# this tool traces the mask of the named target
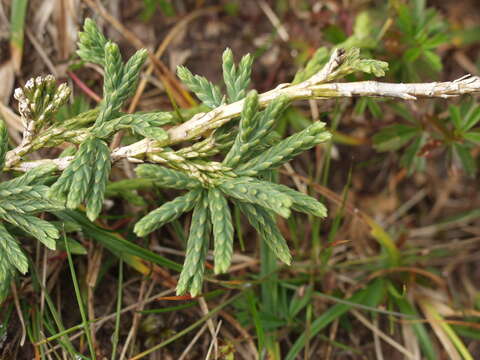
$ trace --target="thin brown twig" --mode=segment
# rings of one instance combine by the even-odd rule
[[[88,96],[98,103],[102,101],[101,97],[97,94],[84,83],[80,78],[76,76],[76,74],[71,71],[67,71],[67,74],[82,91]]]
[[[23,346],[25,342],[26,336],[26,329],[25,322],[21,308],[18,296],[18,294],[16,285],[12,280],[11,285],[11,289],[16,311],[21,325],[21,335],[20,346]]]

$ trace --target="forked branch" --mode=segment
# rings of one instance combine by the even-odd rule
[[[398,98],[406,100],[415,100],[419,98],[447,98],[480,92],[480,77],[467,75],[450,82],[414,83],[406,84],[388,83],[373,81],[365,81],[340,83],[329,82],[344,75],[342,68],[346,60],[345,52],[338,48],[332,54],[326,65],[318,72],[308,79],[298,84],[281,84],[274,89],[259,95],[259,104],[264,107],[279,96],[286,96],[290,101],[299,100],[365,96],[374,97]],[[220,106],[208,112],[197,114],[183,124],[168,129],[168,139],[162,142],[149,139],[144,139],[133,144],[115,149],[111,152],[112,161],[127,159],[132,162],[142,162],[147,155],[156,153],[164,147],[197,138],[209,131],[218,127],[239,116],[244,106],[244,99],[230,104]],[[65,157],[51,160],[47,159],[28,162],[19,162],[14,164],[13,169],[21,171],[27,171],[42,164],[54,162],[61,170],[65,168],[74,157]],[[7,161],[17,153],[14,148],[7,155]]]

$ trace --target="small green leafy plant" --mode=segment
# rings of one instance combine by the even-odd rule
[[[463,102],[461,105],[450,105],[448,116],[443,118],[426,115],[418,120],[406,107],[396,104],[392,107],[400,119],[401,118],[408,123],[399,123],[385,127],[373,136],[374,147],[380,152],[395,151],[405,148],[404,152],[401,158],[401,163],[411,173],[424,170],[427,160],[431,153],[446,150],[450,159],[461,166],[467,175],[474,176],[477,170],[476,161],[472,155],[471,150],[474,146],[480,144],[480,131],[477,125],[480,121],[480,107],[473,100]]]
[[[23,273],[27,271],[28,260],[17,241],[10,234],[9,224],[31,234],[51,249],[55,248],[59,232],[52,222],[34,217],[38,212],[52,212],[62,219],[79,219],[71,213],[84,205],[87,218],[94,222],[101,214],[112,164],[121,159],[140,164],[135,169],[138,179],[154,186],[186,191],[172,200],[164,203],[140,219],[133,228],[137,236],[144,236],[177,219],[183,214],[193,210],[184,263],[177,286],[177,294],[190,293],[193,297],[201,293],[208,251],[213,241],[214,274],[227,272],[231,263],[234,246],[234,230],[231,207],[240,210],[270,250],[282,262],[290,264],[292,259],[287,243],[276,223],[277,215],[287,219],[293,210],[322,218],[328,214],[325,206],[315,198],[273,181],[276,169],[312,147],[330,141],[331,135],[324,122],[313,122],[302,130],[284,139],[274,130],[287,107],[294,100],[348,96],[391,96],[411,99],[417,93],[415,88],[405,94],[388,89],[374,92],[379,83],[367,82],[328,84],[334,80],[359,72],[382,77],[388,66],[385,62],[363,58],[357,48],[327,50],[321,48],[292,82],[263,94],[249,89],[253,58],[247,54],[236,65],[231,49],[225,50],[222,60],[223,77],[225,91],[202,76],[194,75],[185,67],[178,67],[178,76],[186,87],[196,95],[203,105],[185,118],[181,111],[167,112],[123,113],[122,106],[136,88],[141,68],[148,56],[145,50],[137,51],[127,62],[123,61],[118,46],[105,38],[92,20],[85,20],[84,31],[80,33],[78,54],[82,61],[98,64],[104,71],[103,98],[98,107],[65,120],[65,112],[55,116],[71,92],[65,84],[57,86],[52,76],[36,78],[16,92],[20,112],[25,123],[24,138],[19,146],[7,152],[8,143],[6,129],[2,127],[0,135],[0,162],[4,170],[21,170],[26,174],[0,184],[0,230],[1,234],[0,275],[3,297],[14,268]],[[469,162],[467,142],[478,143],[478,131],[472,130],[479,120],[478,108],[467,109],[451,107],[453,148],[463,162]],[[397,148],[419,136],[416,127],[396,127],[377,136],[376,146],[381,150]],[[51,160],[28,161],[27,155],[42,148],[55,147],[65,142],[78,146],[78,150]],[[429,92],[426,96],[479,91],[470,78],[456,83],[452,91],[448,84]],[[109,144],[114,135],[122,130],[130,131],[139,141],[111,150]],[[143,251],[140,247],[124,242],[124,249]],[[162,258],[162,263],[177,269],[171,262]],[[177,149],[177,145],[188,141],[194,142]],[[421,145],[416,144],[413,152],[417,154]],[[205,108],[210,109],[205,113],[198,112]],[[149,253],[151,259],[159,258]]]

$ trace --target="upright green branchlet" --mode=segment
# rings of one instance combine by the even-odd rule
[[[87,61],[91,60],[102,64],[105,70],[104,89],[104,98],[100,106],[100,110],[94,124],[88,139],[80,145],[78,153],[56,182],[51,189],[51,194],[66,198],[66,206],[71,209],[78,207],[83,201],[87,201],[87,215],[90,220],[95,220],[101,211],[106,186],[110,172],[111,162],[109,149],[107,143],[102,139],[111,135],[113,131],[123,128],[133,128],[138,132],[151,135],[162,140],[166,139],[165,131],[159,130],[150,130],[155,124],[151,118],[131,116],[118,120],[112,120],[119,115],[120,108],[125,100],[135,90],[138,80],[140,70],[147,57],[146,49],[138,51],[124,64],[117,44],[105,40],[94,24],[87,20],[85,24],[85,31],[80,38],[79,55],[84,56]],[[103,53],[104,61],[98,60]],[[99,48],[102,43],[104,48]]]
[[[259,105],[258,102],[258,93],[253,89],[246,97],[244,106],[241,115],[239,126],[238,135],[235,139],[234,143],[225,157],[223,163],[229,166],[235,166],[240,160],[243,154],[247,151],[249,146],[248,142],[255,127],[254,122],[255,122],[255,118],[258,114]]]
[[[239,124],[238,136],[236,137],[233,145],[230,149],[225,158],[224,163],[229,166],[234,167],[238,165],[240,161],[244,162],[255,155],[260,146],[264,146],[268,142],[268,137],[276,134],[272,130],[275,123],[280,117],[287,106],[289,102],[287,98],[282,96],[278,97],[268,104],[266,108],[261,112],[258,111],[258,99],[255,91],[250,92],[245,100],[245,104]]]
[[[79,37],[78,48],[77,53],[83,61],[94,63],[103,66],[105,65],[105,47],[107,43],[107,39],[103,35],[93,20],[87,18],[85,21],[83,31],[79,33]]]
[[[108,145],[103,141],[96,139],[93,140],[96,150],[95,160],[92,171],[93,175],[92,180],[92,187],[86,199],[87,206],[86,211],[87,217],[92,220],[97,218],[101,211],[106,187],[111,168],[110,151]]]
[[[233,252],[234,231],[232,221],[230,210],[226,199],[219,189],[215,188],[208,189],[208,201],[211,218],[211,222],[213,226],[214,246],[214,272],[218,274],[226,272],[229,268]]]
[[[325,123],[319,122],[315,122],[304,130],[291,136],[270,148],[258,156],[245,163],[238,166],[235,172],[239,175],[246,176],[253,176],[264,170],[277,168],[279,166],[289,161],[297,155],[318,144],[326,141],[331,138],[331,134],[325,130]]]
[[[186,255],[185,261],[183,266],[177,286],[177,294],[180,295],[184,293],[188,290],[192,296],[196,296],[201,293],[206,257],[209,245],[210,237],[210,232],[211,226],[209,216],[208,198],[205,191],[203,191],[194,209],[192,217],[190,232],[187,244]]]
[[[200,189],[196,188],[184,195],[178,197],[173,200],[162,205],[148,214],[135,224],[134,232],[139,236],[144,236],[157,229],[167,223],[175,220],[184,213],[191,210],[195,205],[201,193]]]
[[[250,54],[243,56],[239,64],[238,70],[234,62],[232,49],[228,48],[224,52],[222,58],[222,64],[224,83],[225,83],[229,104],[244,98],[246,94],[246,90],[250,83],[251,72],[252,68],[253,58]]]
[[[31,170],[23,175],[14,179],[0,183],[0,297],[6,293],[5,289],[9,286],[14,267],[22,273],[26,273],[28,269],[28,261],[20,246],[4,224],[8,223],[18,228],[37,239],[50,249],[55,249],[59,233],[54,225],[33,215],[42,212],[50,212],[62,210],[63,206],[59,203],[46,197],[49,188],[41,183],[45,176],[51,174],[57,167],[53,165],[44,165]],[[8,146],[8,135],[4,123],[0,119],[0,165],[0,172],[2,171]]]
[[[286,241],[280,232],[276,223],[274,215],[260,206],[243,202],[239,202],[237,205],[253,227],[255,228],[260,235],[262,240],[265,241],[273,252],[280,260],[289,265],[292,260]]]
[[[250,83],[250,78],[253,60],[252,56],[248,54],[242,58],[237,69],[236,65],[234,64],[232,51],[227,48],[223,54],[223,62],[222,64],[224,81],[226,88],[227,96],[223,96],[218,86],[210,82],[204,77],[198,75],[194,75],[184,66],[177,67],[177,75],[182,81],[202,102],[206,106],[213,109],[223,104],[228,97],[228,104],[243,99],[246,94],[246,90]]]
[[[202,102],[206,106],[212,109],[220,106],[223,102],[223,97],[221,94],[220,89],[205,78],[201,76],[197,75],[193,75],[187,68],[183,66],[179,66],[177,69],[177,75],[182,81]]]

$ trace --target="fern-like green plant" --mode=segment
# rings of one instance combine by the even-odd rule
[[[147,164],[139,165],[136,170],[138,176],[152,180],[159,187],[189,190],[186,194],[164,204],[151,212],[137,222],[134,229],[136,235],[143,236],[177,218],[183,213],[194,209],[187,246],[186,257],[177,288],[178,295],[189,291],[193,297],[201,293],[205,259],[211,238],[213,238],[214,273],[219,274],[227,271],[230,265],[233,252],[234,232],[228,199],[233,206],[237,206],[280,260],[290,265],[291,259],[287,244],[276,224],[276,215],[290,217],[291,209],[322,217],[326,216],[326,208],[314,198],[284,186],[267,181],[262,178],[263,173],[277,168],[305,150],[330,139],[331,135],[325,128],[325,124],[320,122],[314,123],[302,131],[274,144],[265,149],[266,138],[274,132],[274,125],[290,102],[284,97],[279,97],[272,101],[263,111],[260,107],[257,91],[252,91],[246,94],[251,70],[251,57],[245,56],[236,69],[231,50],[227,49],[223,56],[224,79],[227,95],[222,97],[218,86],[209,83],[206,79],[194,76],[185,68],[179,68],[179,75],[203,103],[210,107],[220,105],[227,98],[229,102],[240,100],[246,96],[244,106],[236,129],[229,129],[237,134],[227,150],[220,168],[224,173],[218,177],[219,171],[213,174],[205,169],[199,169],[200,173],[169,169],[159,165]]]
[[[14,94],[26,127],[21,144],[9,152],[5,125],[0,125],[0,170],[23,170],[25,174],[0,184],[0,287],[0,294],[4,294],[14,268],[26,273],[28,261],[16,238],[10,232],[12,226],[30,234],[50,248],[54,248],[59,231],[50,223],[33,215],[42,212],[57,212],[65,208],[74,209],[85,203],[87,217],[93,222],[100,215],[113,162],[119,159],[126,159],[134,163],[145,162],[134,169],[141,180],[160,188],[184,190],[183,194],[149,212],[136,223],[133,231],[139,236],[145,236],[193,209],[184,264],[177,287],[177,294],[189,292],[193,297],[201,293],[206,260],[211,240],[213,245],[214,274],[227,272],[232,260],[235,238],[230,207],[235,207],[241,212],[280,261],[290,265],[292,259],[287,243],[277,225],[277,216],[288,218],[293,210],[324,218],[327,213],[325,206],[315,198],[272,181],[274,171],[303,152],[330,139],[331,135],[323,122],[315,122],[283,140],[275,131],[275,125],[293,100],[359,95],[374,96],[393,96],[411,100],[417,96],[435,96],[446,97],[462,93],[477,92],[480,87],[478,79],[465,77],[451,83],[402,85],[367,82],[327,84],[333,80],[357,72],[383,76],[388,66],[385,62],[362,58],[358,49],[335,49],[330,53],[322,48],[295,78],[294,82],[260,95],[254,90],[248,91],[253,61],[252,55],[245,55],[236,65],[231,49],[226,49],[222,57],[223,87],[219,86],[181,66],[176,71],[183,84],[199,98],[203,105],[192,110],[125,114],[121,107],[136,88],[141,68],[147,57],[146,50],[139,50],[125,63],[117,45],[106,38],[92,20],[87,19],[79,36],[78,55],[83,61],[95,63],[104,69],[103,98],[98,107],[82,113],[70,119],[54,116],[68,99],[71,91],[65,84],[58,85],[52,75],[31,80]],[[39,149],[58,146],[64,141],[79,147],[72,155],[30,163],[25,156]],[[120,130],[128,130],[141,139],[135,143],[110,150],[109,141]],[[465,139],[475,142],[479,137],[459,120],[460,113],[454,112],[458,133],[465,134]],[[62,171],[51,187],[47,186],[55,171]],[[473,115],[466,122],[473,128],[478,117]],[[194,142],[178,150],[175,145],[186,141]],[[464,159],[467,148],[461,148]],[[177,124],[167,129],[163,126]],[[200,114],[206,108],[211,110]]]
[[[84,28],[84,32],[80,34],[80,38],[78,55],[84,60],[96,63],[104,67],[105,73],[103,90],[104,98],[100,106],[93,125],[87,134],[87,139],[82,142],[74,159],[64,171],[50,190],[51,195],[65,199],[66,206],[71,209],[77,208],[82,202],[86,202],[87,217],[91,220],[95,220],[101,211],[106,187],[111,167],[110,152],[106,140],[117,131],[127,128],[142,135],[159,140],[166,140],[166,132],[157,126],[168,123],[168,117],[153,114],[123,115],[119,111],[123,103],[133,92],[136,88],[140,70],[147,57],[146,49],[138,51],[124,64],[117,44],[106,40],[94,23],[87,18]]]
[[[11,234],[11,226],[18,228],[27,234],[37,239],[50,249],[56,249],[56,241],[59,237],[59,231],[52,223],[34,216],[42,212],[55,212],[63,209],[62,204],[55,200],[47,197],[48,188],[44,183],[48,175],[56,170],[56,166],[47,164],[33,169],[19,177],[0,183],[0,301],[2,301],[2,295],[6,294],[11,279],[15,269],[24,275],[27,271],[29,262],[16,237]],[[8,147],[8,135],[4,122],[0,120],[0,171],[4,168],[5,158]]]

